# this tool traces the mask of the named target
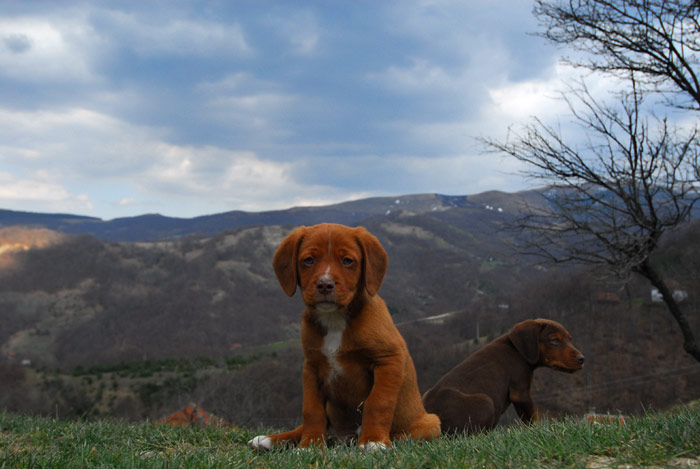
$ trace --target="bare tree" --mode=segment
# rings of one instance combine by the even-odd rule
[[[633,73],[641,83],[665,94],[673,104],[679,107],[700,110],[700,83],[698,76],[700,45],[700,2],[696,0],[535,0],[534,13],[544,28],[542,36],[552,42],[569,46],[584,55],[565,58],[566,62],[593,70],[616,74],[626,77]],[[671,97],[681,97],[672,101]]]
[[[558,130],[536,119],[519,133],[511,134],[505,143],[489,140],[484,141],[490,149],[507,154],[527,164],[525,174],[548,185],[549,189],[543,193],[546,204],[525,210],[515,225],[527,235],[524,251],[554,263],[573,262],[606,267],[622,275],[635,272],[648,279],[659,291],[683,334],[685,350],[700,362],[700,350],[688,321],[663,278],[650,262],[650,255],[657,247],[662,235],[687,221],[694,205],[700,198],[695,164],[698,159],[699,143],[697,129],[684,133],[674,130],[665,119],[649,119],[642,114],[643,96],[632,77],[632,90],[622,93],[619,105],[613,107],[597,101],[584,86],[572,90],[567,100],[576,124],[583,129],[586,141],[578,146],[567,142]]]

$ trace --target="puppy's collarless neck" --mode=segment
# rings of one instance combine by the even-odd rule
[[[334,309],[332,308],[315,308],[310,308],[310,312],[312,317],[317,324],[327,332],[332,331],[336,331],[344,329],[347,323],[348,317],[348,311],[346,308],[338,307]]]

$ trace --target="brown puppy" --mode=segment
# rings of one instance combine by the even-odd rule
[[[427,411],[436,413],[441,419],[443,432],[471,432],[492,429],[511,402],[522,421],[528,423],[537,420],[537,412],[529,392],[535,367],[545,366],[559,371],[574,372],[582,368],[585,356],[571,344],[571,336],[561,324],[550,320],[538,319],[525,321],[515,325],[511,332],[491,342],[473,354],[441,378],[436,385],[424,394],[423,402]]]
[[[392,439],[407,437],[433,439],[440,434],[439,417],[425,412],[417,384],[415,368],[404,341],[394,324],[384,302],[377,294],[386,272],[388,259],[379,241],[362,227],[354,228],[332,224],[321,225],[297,228],[284,239],[274,255],[273,266],[283,290],[291,297],[299,285],[306,308],[302,317],[301,339],[304,353],[302,425],[289,432],[259,436],[249,442],[250,447],[269,450],[277,444],[290,443],[305,447],[311,444],[320,445],[326,440],[328,425],[336,437],[345,441],[355,438],[360,427],[359,446],[370,450],[387,447]]]

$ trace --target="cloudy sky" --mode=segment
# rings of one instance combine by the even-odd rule
[[[432,192],[461,195],[493,190],[516,191],[530,186],[512,160],[484,152],[474,138],[505,135],[509,127],[535,114],[545,118],[556,115],[562,104],[554,98],[566,73],[557,62],[561,51],[530,34],[539,29],[529,0],[263,1],[46,1],[0,0],[0,209],[86,214],[106,219],[150,213],[187,217],[236,210],[256,211],[331,203],[364,197]]]

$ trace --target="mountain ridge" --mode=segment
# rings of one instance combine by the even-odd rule
[[[500,204],[507,206],[507,211],[512,211],[521,203],[532,203],[538,199],[539,190],[512,193],[493,191],[472,195],[447,195],[435,193],[412,194],[396,196],[373,197],[320,206],[298,206],[285,209],[254,212],[236,210],[187,218],[171,217],[153,213],[127,217],[121,217],[110,220],[80,215],[22,212],[4,209],[0,209],[0,228],[12,226],[24,226],[30,228],[45,228],[69,234],[89,234],[111,241],[153,241],[159,239],[175,238],[193,234],[209,236],[222,231],[261,225],[307,225],[328,222],[351,225],[373,216],[385,216],[398,211],[417,214],[462,208],[478,210]]]

